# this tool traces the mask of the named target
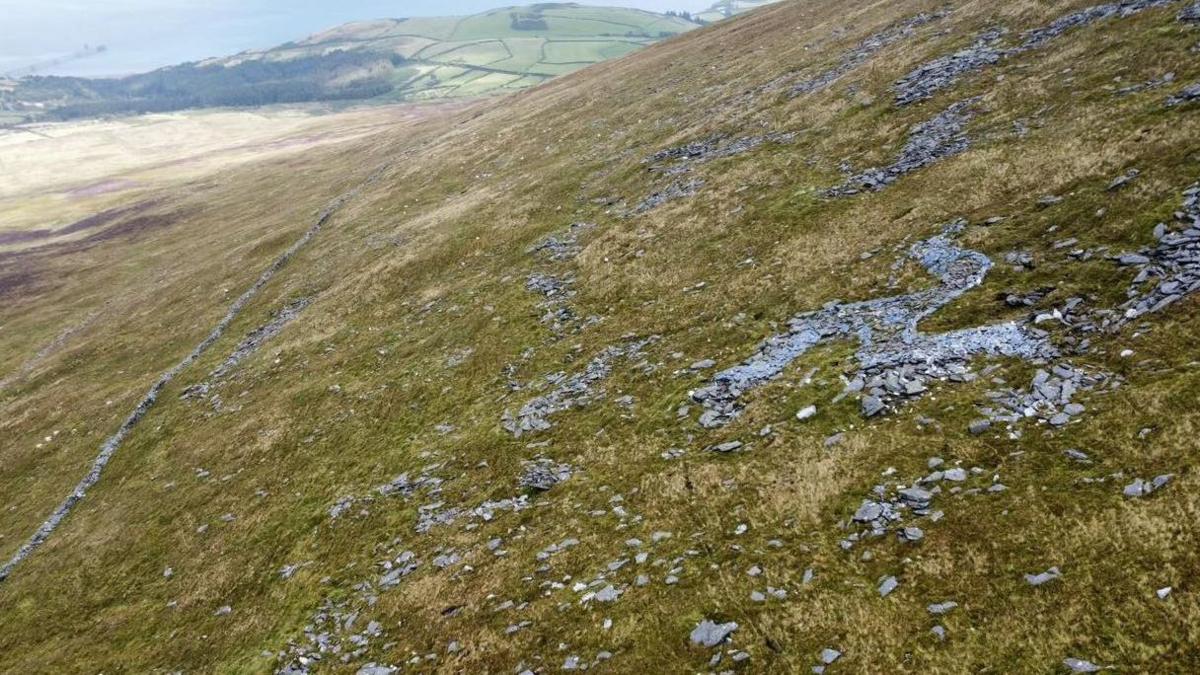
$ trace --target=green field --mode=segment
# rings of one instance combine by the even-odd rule
[[[406,62],[391,77],[396,87],[386,98],[403,100],[485,95],[534,84],[602,61],[623,56],[665,38],[697,28],[700,22],[634,9],[567,4],[544,4],[498,9],[465,17],[426,17],[374,20],[343,25],[299,41],[261,52],[241,54],[212,63],[233,64],[253,59],[284,60],[324,54],[337,50],[367,51],[402,57]]]
[[[30,77],[0,85],[0,127],[47,120],[61,120],[220,107],[258,107],[266,105],[337,101],[389,102],[484,96],[537,85],[550,79],[608,59],[619,57],[703,25],[689,18],[623,8],[593,7],[564,3],[501,8],[471,16],[372,20],[347,24],[277,47],[180,65],[118,79],[96,80],[67,77]]]
[[[776,3],[781,0],[719,0],[708,9],[693,16],[694,19],[708,23],[717,21],[768,5]]]

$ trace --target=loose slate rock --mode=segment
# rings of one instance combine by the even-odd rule
[[[864,417],[872,417],[877,415],[883,411],[885,406],[882,400],[875,396],[867,396],[862,399],[861,406]]]
[[[900,585],[895,576],[887,576],[881,583],[878,589],[878,591],[881,597],[886,597],[896,589]]]
[[[953,601],[946,601],[944,602],[931,604],[927,606],[927,610],[930,614],[937,615],[943,615],[948,613],[958,607],[958,603]]]
[[[690,635],[690,640],[694,644],[708,648],[714,647],[725,641],[728,636],[738,629],[737,622],[718,623],[705,619],[694,628]]]
[[[1133,498],[1138,498],[1145,497],[1167,485],[1173,477],[1173,474],[1162,474],[1149,481],[1138,478],[1124,488],[1123,492],[1126,497]]]
[[[558,464],[548,459],[541,459],[533,461],[525,462],[519,483],[522,487],[538,491],[547,491],[559,483],[568,479],[571,475],[572,471],[570,466],[566,464]]]
[[[1200,0],[1195,0],[1181,11],[1177,17],[1179,21],[1186,23],[1200,24]]]
[[[868,500],[864,500],[852,518],[858,522],[870,522],[876,520],[882,516],[883,512],[883,506],[875,502]]]
[[[1025,574],[1025,579],[1028,584],[1032,586],[1040,586],[1060,578],[1062,576],[1059,568],[1055,566],[1044,572],[1036,574]]]
[[[1069,657],[1063,660],[1063,665],[1071,671],[1075,673],[1092,673],[1100,671],[1101,667],[1088,661],[1073,657]]]

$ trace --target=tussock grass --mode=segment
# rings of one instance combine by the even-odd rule
[[[1187,300],[1141,328],[1099,337],[1082,362],[1123,376],[1120,390],[1084,399],[1089,413],[1059,433],[1029,424],[1020,439],[965,431],[992,382],[944,386],[883,420],[862,420],[854,400],[831,403],[853,365],[853,343],[828,344],[805,355],[777,381],[748,395],[745,415],[720,432],[705,432],[676,412],[706,375],[675,372],[704,357],[735,364],[797,311],[927,287],[931,279],[908,265],[888,289],[892,261],[951,218],[969,219],[963,242],[998,261],[986,283],[927,320],[926,331],[1022,318],[997,293],[1054,286],[1041,311],[1078,294],[1094,307],[1118,303],[1132,274],[1103,260],[1073,263],[1053,244],[1068,237],[1116,252],[1141,246],[1198,174],[1192,111],[1161,112],[1162,89],[1119,97],[1103,88],[1174,70],[1180,83],[1200,77],[1188,48],[1196,40],[1163,10],[1075,31],[1048,47],[966,77],[933,100],[897,111],[886,88],[897,78],[996,22],[1024,30],[1085,3],[970,3],[885,50],[826,91],[789,100],[775,94],[729,105],[752,86],[791,71],[818,72],[867,35],[937,3],[789,2],[461,113],[409,119],[368,139],[235,166],[167,192],[179,222],[83,250],[32,253],[46,275],[0,307],[0,373],[14,369],[73,318],[98,310],[98,318],[0,397],[0,553],[10,553],[70,486],[152,376],[192,346],[227,304],[324,204],[388,159],[393,168],[341,212],[240,317],[226,337],[168,390],[70,520],[0,588],[0,670],[263,672],[326,598],[353,597],[352,585],[377,577],[376,561],[412,549],[425,564],[370,610],[389,632],[363,658],[386,662],[440,652],[430,672],[500,672],[524,664],[554,670],[567,655],[613,651],[613,672],[703,670],[711,653],[688,646],[687,634],[701,618],[738,621],[733,646],[751,653],[748,671],[795,672],[812,667],[824,646],[846,653],[834,669],[871,672],[1052,671],[1069,655],[1134,671],[1187,672],[1195,667],[1198,609],[1189,576],[1195,565],[1196,301]],[[945,515],[918,546],[887,538],[842,552],[840,527],[890,466],[904,482],[924,474],[931,456],[983,469],[981,487],[998,475],[1007,492],[938,497]],[[445,502],[463,506],[517,495],[521,462],[540,455],[572,464],[579,472],[522,510],[466,530],[462,522],[423,536],[412,531],[423,497],[372,501],[365,517],[327,518],[334,501],[437,463]],[[889,162],[912,124],[972,95],[983,95],[968,152],[909,175],[884,191],[831,202],[819,193],[838,182],[843,159],[860,168]],[[500,414],[536,397],[545,374],[574,371],[626,334],[662,336],[646,350],[649,374],[618,360],[599,400],[553,417],[551,431],[515,440],[499,427]],[[716,133],[798,132],[795,142],[697,166],[706,189],[637,218],[595,198],[613,196],[629,207],[660,185],[640,161],[659,149]],[[663,584],[669,566],[620,570],[622,586],[644,571],[653,580],[612,604],[581,607],[570,589],[543,594],[539,581],[590,581],[611,561],[632,555],[625,539],[640,537],[654,558],[687,557],[678,585]],[[225,412],[177,397],[282,305],[302,295],[314,303],[218,387]],[[576,275],[575,311],[605,319],[583,331],[554,337],[523,284],[532,270]],[[576,261],[550,264],[525,253],[530,245],[576,221],[597,223]],[[1118,472],[1129,478],[1177,473],[1169,488],[1143,501],[1122,498]],[[536,552],[569,536],[581,541],[537,573]],[[430,559],[452,546],[475,571],[435,570]],[[1037,268],[1018,274],[1000,262],[1014,248],[1032,252]],[[1015,385],[1032,377],[1030,365],[1003,362],[996,375]],[[730,438],[751,443],[747,452],[719,457],[702,448]],[[1021,575],[1060,565],[1063,579],[1035,589]],[[1143,172],[1128,188],[1110,194],[1107,182],[1130,167]],[[789,589],[787,601],[751,602],[766,585]],[[881,576],[897,575],[902,586],[885,600],[875,591]],[[924,606],[951,598],[961,607],[936,620]],[[1071,464],[1064,449],[1086,449],[1094,464]],[[631,517],[622,526],[609,501],[618,493]],[[801,424],[793,414],[813,402],[819,415]],[[475,350],[453,369],[445,359],[466,346]],[[530,603],[524,610],[493,611],[504,600]],[[941,643],[928,630],[940,620],[950,638]],[[494,556],[485,543],[499,537],[508,555]],[[1035,202],[1048,193],[1066,198],[1048,209]],[[681,460],[660,459],[668,448],[688,448]],[[509,637],[506,627],[523,619],[534,624]],[[465,647],[456,657],[443,654],[450,639]],[[278,570],[308,562],[287,582]],[[654,530],[674,535],[650,547]],[[1165,603],[1153,590],[1176,587]]]

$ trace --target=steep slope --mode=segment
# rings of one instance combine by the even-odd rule
[[[713,26],[493,103],[439,119],[417,119],[363,142],[217,174],[107,226],[88,244],[34,249],[0,259],[0,372],[19,374],[0,391],[0,553],[11,557],[68,495],[152,384],[207,337],[235,300],[317,221],[323,227],[275,272],[214,342],[166,385],[71,512],[0,586],[0,664],[8,671],[394,672],[650,671],[1070,671],[1190,672],[1198,663],[1196,423],[1200,224],[1195,3],[1178,1],[959,3],[794,0]]]

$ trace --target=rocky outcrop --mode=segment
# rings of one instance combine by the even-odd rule
[[[857,357],[861,373],[848,385],[848,392],[863,393],[864,413],[870,416],[883,412],[888,398],[922,394],[931,379],[968,377],[967,360],[983,353],[1038,360],[1057,354],[1044,334],[1012,322],[928,335],[917,328],[920,321],[982,282],[993,263],[983,254],[958,247],[953,238],[965,225],[960,221],[947,226],[941,234],[913,245],[908,255],[939,281],[938,286],[910,294],[854,303],[831,303],[819,311],[798,315],[790,321],[790,331],[767,339],[751,358],[714,376],[710,384],[693,392],[691,397],[705,408],[699,423],[708,428],[723,426],[740,414],[740,396],[778,377],[796,359],[821,342],[850,339],[860,342]]]
[[[826,191],[827,196],[836,197],[850,196],[865,191],[880,191],[903,176],[944,159],[965,152],[970,146],[970,140],[965,132],[965,127],[974,115],[974,107],[977,103],[977,99],[969,99],[954,104],[925,122],[915,125],[909,130],[907,140],[900,153],[891,164],[884,167],[876,167],[854,175],[841,185]]]
[[[531,399],[514,413],[506,409],[501,420],[502,427],[516,437],[535,432],[548,430],[552,426],[549,418],[564,411],[583,407],[604,395],[604,391],[599,385],[608,377],[617,361],[621,359],[630,359],[640,356],[642,350],[657,338],[652,338],[633,341],[625,345],[607,347],[589,361],[582,370],[572,374],[558,373],[547,376],[547,381],[554,387],[549,392]]]
[[[998,30],[989,31],[967,48],[946,56],[939,57],[923,64],[900,79],[893,86],[895,105],[903,106],[926,100],[967,74],[985,69],[1005,59],[1043,47],[1069,31],[1103,20],[1133,16],[1143,11],[1176,3],[1179,0],[1122,0],[1117,2],[1096,5],[1063,15],[1046,25],[1026,32],[1021,43],[1011,47],[1003,47],[1000,43],[1003,32]]]
[[[1118,257],[1128,261],[1139,270],[1127,292],[1129,299],[1122,307],[1123,312],[1114,325],[1121,326],[1152,313],[1159,312],[1189,295],[1200,291],[1200,181],[1186,188],[1181,208],[1174,214],[1175,224],[1160,223],[1153,229],[1157,244],[1143,249],[1134,257],[1127,255]]]
[[[918,28],[942,18],[949,13],[941,12],[918,14],[898,24],[889,27],[868,37],[844,55],[838,65],[815,76],[801,81],[792,86],[788,92],[790,97],[795,97],[824,90],[852,71],[859,67],[877,53],[890,45],[913,35]]]

